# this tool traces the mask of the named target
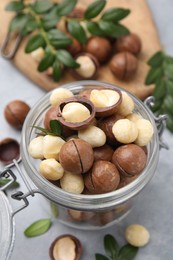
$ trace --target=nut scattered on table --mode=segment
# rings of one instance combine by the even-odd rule
[[[128,226],[125,231],[125,237],[127,241],[127,242],[133,246],[138,247],[142,247],[148,244],[149,240],[150,240],[150,236],[149,231],[143,226],[138,224],[135,224]]]
[[[20,153],[20,147],[18,141],[12,138],[6,138],[0,141],[0,161],[4,164],[9,164],[15,159],[19,159]]]
[[[141,51],[142,44],[140,39],[138,35],[134,33],[130,33],[130,34],[123,36],[119,38],[115,41],[115,49],[118,53],[119,52],[127,51],[135,55],[138,55]]]
[[[82,253],[82,245],[78,238],[70,234],[65,234],[56,238],[52,243],[49,250],[49,255],[51,259],[52,260],[61,260],[59,259],[66,260],[79,260]]]
[[[15,128],[20,129],[23,125],[25,119],[30,109],[30,107],[23,101],[19,100],[16,100],[12,101],[6,105],[4,112],[5,117],[8,123]]]

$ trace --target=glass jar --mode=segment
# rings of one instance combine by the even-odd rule
[[[128,214],[134,204],[137,197],[136,195],[139,194],[152,178],[155,172],[158,163],[159,155],[159,147],[163,145],[159,136],[163,132],[165,120],[165,116],[161,116],[156,119],[146,104],[128,92],[134,101],[135,105],[135,112],[141,114],[143,118],[149,120],[153,126],[154,130],[154,134],[147,148],[147,165],[143,171],[133,182],[122,188],[109,193],[93,195],[77,194],[69,193],[54,185],[39,174],[38,167],[39,160],[36,160],[31,157],[28,152],[28,146],[30,142],[36,135],[35,129],[30,126],[42,126],[43,119],[45,114],[50,107],[49,98],[52,92],[50,92],[39,100],[29,113],[25,121],[22,132],[21,147],[22,168],[16,162],[15,164],[20,174],[27,186],[29,192],[26,194],[15,194],[17,200],[22,199],[26,202],[29,195],[34,196],[35,193],[40,193],[47,198],[54,212],[56,211],[57,218],[60,222],[75,228],[91,230],[104,228],[113,224],[119,221]],[[75,94],[87,89],[99,89],[105,87],[114,87],[127,92],[127,91],[111,84],[94,81],[80,81],[63,85],[61,87],[69,89]],[[33,181],[33,185],[29,185],[28,178]],[[149,104],[152,101],[150,97]]]

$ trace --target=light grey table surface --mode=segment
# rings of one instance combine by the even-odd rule
[[[132,212],[117,227],[116,225],[101,231],[84,231],[76,230],[55,222],[49,231],[45,234],[39,237],[27,239],[23,234],[25,228],[34,221],[42,218],[49,217],[49,213],[43,210],[44,202],[38,195],[30,200],[30,206],[15,216],[16,230],[16,235],[15,244],[11,259],[14,260],[45,260],[49,259],[48,250],[51,243],[58,235],[68,233],[76,235],[82,242],[84,248],[83,253],[82,260],[93,260],[96,252],[104,253],[103,244],[103,238],[105,234],[111,234],[115,236],[122,246],[125,242],[123,237],[124,231],[126,226],[133,223],[138,223],[144,225],[149,229],[151,236],[151,240],[148,246],[139,250],[136,260],[172,260],[173,258],[173,177],[173,136],[166,130],[163,137],[165,141],[169,144],[169,151],[163,150],[160,151],[160,159],[157,171],[154,177],[148,186],[144,190]],[[36,103],[39,98],[43,96],[45,92],[29,81],[19,72],[16,69],[11,63],[0,58],[0,140],[9,136],[20,140],[20,132],[14,130],[7,124],[3,116],[3,111],[6,104],[10,101],[16,99],[22,99],[32,106]],[[173,33],[172,29],[173,23],[173,18],[172,14],[173,8],[173,0],[147,0],[150,6],[158,29],[161,41],[165,49],[168,53],[173,55]],[[0,170],[2,170],[2,165],[0,165]]]

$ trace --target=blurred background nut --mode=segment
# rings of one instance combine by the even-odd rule
[[[12,126],[18,129],[20,129],[21,128],[28,113],[30,109],[30,107],[24,102],[20,100],[14,100],[7,104],[4,111],[4,115],[8,123]]]
[[[139,175],[145,167],[146,166],[147,158],[147,157],[143,149],[140,147],[134,144],[126,144],[128,145],[123,145],[116,149],[112,157],[112,163],[114,163],[119,170],[122,174],[122,175],[129,176]]]
[[[132,33],[121,37],[116,40],[115,45],[115,50],[118,52],[127,51],[135,55],[139,54],[141,50],[141,41],[138,35],[134,33]]]
[[[122,101],[119,107],[118,106],[118,110],[117,113],[121,115],[122,116],[126,116],[132,113],[135,107],[135,105],[133,100],[126,92],[122,91]]]
[[[77,55],[78,53],[82,52],[83,47],[81,43],[77,40],[75,38],[71,37],[71,38],[73,42],[67,49],[69,53],[70,52],[73,57]]]
[[[39,170],[42,176],[49,180],[55,181],[60,179],[60,177],[61,179],[64,173],[64,170],[60,164],[59,162],[58,162],[54,159],[46,159],[41,162],[39,166]]]
[[[93,151],[91,145],[83,140],[77,139],[73,140],[71,140],[64,144],[61,149],[60,152],[59,159],[62,166],[65,170],[65,171],[69,171],[74,173],[78,173],[79,174],[87,172],[92,166],[94,158]]]
[[[84,182],[86,187],[90,192],[94,194],[98,194],[110,192],[114,190],[118,187],[120,180],[120,176],[118,171],[116,167],[113,163],[106,161],[101,160],[99,161],[94,162],[93,166],[89,172],[84,176]]]
[[[150,141],[153,135],[154,131],[152,124],[148,120],[141,118],[143,119],[139,119],[136,123],[136,124],[138,131],[138,135],[136,140],[135,141],[136,144],[140,146],[144,146],[148,144]]]
[[[65,234],[56,238],[51,245],[49,251],[49,255],[51,260],[79,260],[82,253],[82,245],[80,241],[74,236],[69,234]]]
[[[91,125],[86,128],[82,130],[78,131],[78,137],[83,140],[90,144],[93,148],[95,147],[99,147],[104,145],[106,142],[106,136],[104,132],[99,128],[95,126],[94,126]]]
[[[57,160],[59,160],[59,155],[61,148],[64,145],[65,141],[60,137],[56,136],[46,135],[45,137],[44,135],[43,142],[43,154],[46,159],[53,158]]]
[[[60,184],[61,188],[67,192],[78,194],[81,194],[84,188],[84,181],[82,175],[78,174],[76,174],[69,172],[65,171],[64,175],[63,176],[60,180]]]
[[[63,101],[68,98],[73,97],[73,93],[69,90],[64,88],[58,88],[54,90],[53,91],[50,97],[50,104],[53,106],[57,105]]]
[[[38,48],[32,52],[31,53],[32,58],[39,63],[40,61],[41,63],[41,61],[44,57],[45,56],[45,52],[43,48],[41,47]]]
[[[138,135],[138,129],[136,125],[136,124],[131,121],[127,119],[121,119],[116,122],[115,123],[112,128],[112,131],[117,141],[119,141],[121,143],[126,144],[131,143],[135,141]]]
[[[86,211],[82,211],[70,209],[68,211],[69,216],[73,219],[71,220],[82,222],[82,221],[86,221],[90,219],[95,215],[94,212]]]
[[[99,119],[98,122],[98,127],[103,130],[106,135],[107,143],[111,145],[115,146],[119,145],[118,141],[116,140],[114,135],[112,131],[112,128],[115,123],[116,122],[120,119],[124,118],[118,114],[114,114],[114,115],[104,118]]]
[[[97,36],[92,36],[88,41],[85,47],[86,52],[87,52],[93,55],[97,58],[100,63],[103,63],[107,61],[107,60],[110,56],[112,49],[112,47],[108,39]]]
[[[94,153],[94,161],[101,160],[107,161],[111,161],[112,157],[112,156],[114,152],[111,146],[110,146],[106,144],[100,147],[97,147],[93,149]]]
[[[78,79],[94,79],[96,76],[98,70],[99,64],[96,58],[92,55],[88,53],[79,53],[77,57],[75,58],[76,62],[81,66],[79,68],[75,69],[72,70],[72,74]]]
[[[0,162],[4,163],[2,164],[7,164],[11,163],[14,159],[17,160],[19,158],[20,154],[20,147],[18,141],[12,138],[6,138],[0,141]]]
[[[64,121],[75,123],[82,122],[86,120],[90,117],[90,112],[88,108],[84,105],[78,102],[73,102],[66,104],[63,108],[62,113],[62,117],[66,120]]]
[[[39,136],[35,138],[31,140],[31,141],[28,147],[28,151],[31,156],[36,159],[42,159],[44,158],[43,151],[43,136]]]
[[[137,70],[138,64],[138,62],[135,56],[129,52],[121,52],[117,54],[116,54],[112,57],[110,62],[109,67],[111,71],[117,78],[121,80],[125,80],[129,79],[134,76]]]
[[[127,241],[127,242],[133,246],[138,247],[142,247],[149,243],[150,238],[150,234],[148,230],[143,226],[138,224],[134,224],[129,226],[128,226],[125,231],[125,237]]]

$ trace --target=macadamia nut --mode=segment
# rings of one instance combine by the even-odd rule
[[[39,166],[39,170],[42,176],[49,180],[55,181],[60,179],[60,177],[61,179],[64,173],[64,170],[59,162],[58,162],[54,159],[46,159],[41,162]]]
[[[62,189],[68,192],[74,193],[77,194],[83,193],[82,192],[84,188],[84,181],[82,175],[78,174],[76,174],[69,172],[65,172],[63,176],[60,180],[60,184]]]
[[[132,245],[133,246],[138,247],[142,247],[146,245],[149,242],[150,236],[149,232],[144,226],[136,224],[134,224],[129,226],[128,226],[125,232],[125,237],[128,243]]]
[[[120,119],[113,125],[112,130],[113,133],[117,141],[118,141],[125,144],[131,143],[135,141],[138,135],[138,129],[136,125],[136,124],[131,121],[127,119]]]
[[[39,136],[31,140],[30,145],[29,143],[28,151],[31,156],[36,159],[42,159],[44,158],[43,153],[43,136]]]
[[[44,49],[41,47],[38,48],[32,52],[31,53],[32,58],[36,61],[38,62],[42,62],[41,61],[44,57],[45,53]]]
[[[86,56],[79,56],[76,60],[77,63],[81,65],[80,66],[76,71],[79,75],[85,78],[89,78],[93,76],[95,74],[96,68],[95,64],[94,63],[90,57]]]
[[[104,90],[92,90],[90,96],[90,100],[94,105],[95,107],[100,108],[112,106],[116,104],[119,101],[120,97],[119,93],[118,92],[113,90],[106,89]]]
[[[153,135],[154,131],[153,127],[149,120],[143,119],[144,118],[140,119],[136,122],[136,124],[138,131],[138,135],[135,141],[136,144],[140,146],[144,146],[147,145],[150,141]]]
[[[78,137],[83,140],[90,144],[91,144],[92,147],[98,147],[103,146],[106,142],[106,136],[104,132],[99,128],[95,126],[92,126],[92,125],[82,130],[78,131]]]
[[[90,117],[90,112],[88,108],[82,104],[77,102],[72,102],[65,105],[62,111],[62,115],[65,120],[65,121],[74,123],[78,122],[82,122],[86,120]]]
[[[55,89],[52,93],[50,97],[50,102],[52,106],[58,105],[60,103],[64,100],[68,98],[73,97],[73,93],[69,90],[64,88],[57,88],[59,89]]]
[[[57,136],[46,135],[43,139],[43,154],[46,159],[53,158],[57,160],[59,160],[59,155],[61,148],[65,142],[63,139]]]
[[[127,119],[135,123],[138,122],[136,121],[140,119],[143,117],[139,114],[135,113],[132,113],[128,115],[127,114],[126,119]]]
[[[135,105],[133,100],[132,99],[126,92],[122,91],[122,101],[118,109],[117,113],[121,115],[122,116],[126,116],[131,113],[132,113],[132,112],[134,109]]]

